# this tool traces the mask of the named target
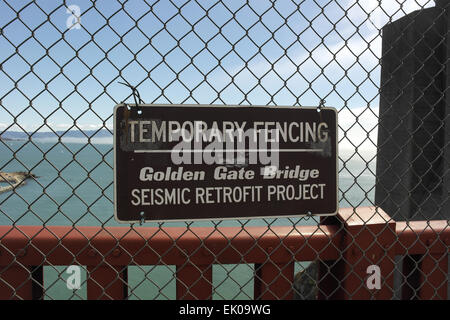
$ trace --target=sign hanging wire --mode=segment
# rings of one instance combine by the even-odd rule
[[[141,115],[141,111],[139,108],[138,101],[142,104],[144,103],[140,96],[139,92],[136,87],[132,86],[129,82],[124,79],[125,82],[117,82],[128,87],[132,90],[132,92],[135,104],[134,106],[130,105],[130,109],[135,109],[139,115],[140,113]],[[128,137],[128,127],[129,123],[130,111],[128,108],[128,104],[124,102],[122,102],[126,107],[124,111],[125,127],[122,129],[124,129],[126,140]]]
[[[138,100],[140,104],[143,104],[145,102],[141,99],[140,94],[136,87],[133,86],[125,80],[125,82],[117,82],[128,87],[132,90],[132,92],[135,104],[135,107],[138,108]]]
[[[321,123],[322,121],[322,108],[325,107],[326,100],[324,99],[320,99],[319,106],[317,107],[317,111],[319,115],[319,119]]]

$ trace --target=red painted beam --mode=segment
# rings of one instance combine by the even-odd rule
[[[450,240],[450,229],[448,221],[396,222],[377,207],[341,209],[338,216],[341,225],[262,227],[183,228],[108,227],[34,226],[0,226],[0,297],[7,297],[28,299],[33,298],[33,289],[29,266],[79,264],[88,266],[88,298],[122,299],[126,297],[126,266],[131,264],[150,265],[160,264],[177,265],[177,298],[210,298],[212,290],[211,269],[213,263],[252,263],[256,264],[255,298],[269,299],[276,298],[290,298],[294,261],[336,261],[328,272],[339,279],[341,288],[331,298],[389,298],[392,294],[393,256],[398,255],[423,255],[420,267],[423,274],[420,294],[421,298],[445,297],[444,289],[439,284],[448,280],[443,270],[448,268],[446,260]],[[372,292],[365,287],[366,269],[371,263],[381,266],[383,281],[382,290]],[[326,281],[322,281],[322,290],[326,290]]]
[[[431,245],[433,245],[433,251],[438,252],[447,252],[450,245],[450,226],[448,220],[432,220],[430,221],[422,221],[400,222],[396,222],[396,231],[398,238],[395,249],[397,255],[403,255],[407,254],[410,255],[423,254],[428,252]]]
[[[44,228],[33,226],[0,226],[0,266],[9,264],[16,259],[25,265],[39,265],[44,264],[71,265],[76,257],[77,264],[86,265],[96,265],[103,262],[113,265],[141,264],[145,265],[162,264],[182,265],[185,259],[183,254],[185,250],[192,252],[190,262],[200,266],[212,263],[261,263],[266,261],[266,248],[279,248],[271,254],[271,259],[278,263],[287,262],[293,259],[300,261],[310,261],[319,257],[324,260],[333,260],[339,257],[340,236],[336,234],[337,228],[333,226],[265,227],[257,227],[189,228],[177,227],[160,229],[156,228],[100,227],[78,227],[48,226]],[[27,248],[25,255],[18,257],[23,248]]]

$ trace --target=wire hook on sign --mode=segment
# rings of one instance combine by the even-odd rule
[[[317,108],[317,112],[321,112],[323,107],[325,107],[326,101],[325,99],[320,99],[319,106]]]
[[[125,82],[117,82],[128,87],[132,90],[133,97],[134,99],[136,109],[138,106],[138,100],[140,104],[142,104],[144,103],[140,96],[140,94],[136,87],[133,86],[125,80]]]
[[[323,107],[325,107],[326,100],[324,99],[320,99],[319,106],[317,107],[317,111],[319,115],[320,122],[322,122],[322,112],[321,112]]]
[[[126,81],[124,82],[117,82],[128,87],[132,90],[132,92],[135,104],[134,106],[130,106],[130,109],[135,109],[138,114],[141,114],[142,111],[139,109],[138,105],[138,101],[142,104],[144,103],[140,96],[139,92],[136,87],[133,86],[124,79]],[[125,107],[124,116],[125,122],[125,126],[124,130],[126,139],[128,138],[128,124],[130,113],[130,112],[127,107],[126,109]],[[122,103],[126,106],[128,105],[124,102]]]

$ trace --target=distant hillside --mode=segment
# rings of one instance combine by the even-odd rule
[[[112,138],[112,134],[106,129],[102,129],[100,130],[86,130],[82,131],[78,130],[62,131],[51,132],[47,132],[25,133],[27,132],[9,131],[3,132],[1,135],[1,139],[8,140],[28,140],[29,136],[33,139],[58,139],[59,137],[64,138]]]

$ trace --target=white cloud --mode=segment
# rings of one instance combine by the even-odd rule
[[[52,123],[48,123],[48,126],[52,128],[52,129],[56,131],[61,130],[66,130],[72,127],[73,125],[74,124],[70,124],[56,123],[58,124]]]
[[[372,33],[378,34],[380,29],[387,23],[394,21],[414,11],[434,6],[434,0],[366,0],[362,1],[358,0],[352,0],[347,7],[348,17],[351,21],[357,24],[363,23]]]
[[[345,108],[340,110],[338,115],[339,131],[338,135],[339,139],[339,153],[341,158],[348,158],[354,153],[357,147],[359,153],[367,160],[372,159],[376,154],[376,148],[378,132],[378,121],[379,107],[374,107],[368,108],[362,107],[360,108]]]
[[[297,65],[301,75],[308,81],[316,79],[320,72],[324,73],[329,81],[334,85],[340,82],[345,71],[346,77],[359,85],[361,79],[360,68],[352,70],[352,66],[361,65],[365,70],[372,71],[371,78],[378,82],[380,77],[376,75],[382,53],[382,39],[379,30],[389,19],[390,15],[385,21],[379,12],[392,14],[393,20],[413,11],[421,8],[422,5],[429,6],[435,4],[429,0],[400,0],[402,6],[394,0],[381,1],[381,7],[378,0],[359,1],[355,0],[350,0],[342,7],[348,10],[347,15],[348,20],[344,19],[335,26],[335,34],[325,37],[320,45],[310,52],[306,48],[299,46],[294,50],[288,51],[289,60],[286,56],[271,67],[283,78],[287,79],[297,71]],[[270,66],[267,61],[250,61],[248,65],[251,70],[268,70]],[[231,75],[246,69],[243,63],[230,70]],[[270,78],[265,82],[266,86],[272,83],[276,87],[276,78],[271,83]],[[323,82],[316,81],[313,86],[322,86]],[[247,76],[241,76],[240,81],[245,83]],[[247,81],[254,81],[253,77],[249,76]],[[371,99],[376,92],[369,94]],[[374,28],[373,20],[378,24]]]
[[[347,7],[348,17],[355,25],[364,24],[369,32],[365,34],[365,38],[358,37],[350,38],[347,43],[342,42],[337,44],[329,49],[335,53],[340,52],[335,56],[340,62],[347,63],[353,63],[354,59],[353,54],[358,55],[368,47],[378,59],[381,57],[381,47],[382,39],[379,31],[385,24],[398,19],[416,10],[434,6],[434,1],[430,0],[368,0],[362,1],[354,0],[350,0]],[[341,158],[347,158],[353,155],[357,147],[359,154],[367,160],[372,159],[376,154],[377,148],[376,148],[378,132],[378,118],[379,110],[378,106],[372,106],[369,108],[344,108],[339,111],[339,152]],[[367,68],[370,68],[370,62],[363,56],[359,60],[360,64]],[[317,54],[319,61],[321,56],[326,58],[326,55]],[[371,62],[374,63],[378,64],[377,60]],[[366,45],[370,40],[370,46]],[[342,56],[342,60],[338,59]]]
[[[55,131],[59,131],[71,129],[69,130],[80,130],[78,129],[85,130],[97,130],[104,127],[102,123],[94,124],[82,124],[76,123],[76,125],[72,123],[48,123],[48,126],[54,130]],[[47,130],[43,129],[46,131],[49,131],[48,127]],[[108,124],[105,126],[109,128]]]
[[[0,125],[0,129],[2,130],[13,131],[17,131],[19,132],[36,130],[38,127],[38,125],[35,125],[20,123],[20,126],[16,124],[1,123]]]

